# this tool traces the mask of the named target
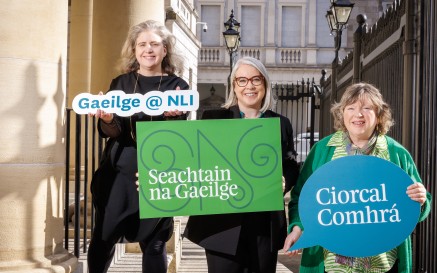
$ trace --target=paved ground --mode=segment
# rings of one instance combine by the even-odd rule
[[[179,268],[178,273],[207,273],[207,269],[205,257],[204,250],[198,246],[185,239],[183,241],[183,253],[181,263]],[[295,273],[300,271],[298,269],[300,261],[300,257],[295,258],[291,259],[288,257],[280,255],[277,265],[277,273],[290,272]]]
[[[183,239],[182,244],[182,256],[179,268],[178,269],[178,273],[207,273],[206,260],[204,250],[200,247],[192,243],[188,239]],[[115,257],[108,273],[126,273],[141,272],[141,254],[135,253],[125,253],[123,245],[117,245]],[[292,258],[282,255],[280,251],[278,256],[277,273],[290,272],[295,273],[299,273],[300,256],[292,257]],[[83,246],[81,246],[81,255],[79,259],[79,264],[78,269],[73,273],[86,273],[88,272],[87,268],[86,255],[82,253]],[[181,231],[183,232],[188,217],[175,217],[175,219],[181,220]],[[289,194],[286,194],[285,199],[285,203],[287,204],[289,200]],[[70,247],[73,247],[73,242],[69,243]]]
[[[205,254],[203,248],[202,248],[186,239],[183,239],[182,244],[182,257],[180,266],[178,272],[183,273],[207,273],[207,270]],[[300,257],[295,257],[291,258],[281,254],[280,251],[278,257],[277,269],[277,273],[288,272],[296,273],[299,272]],[[175,217],[181,219],[182,232],[185,227],[187,217]]]
[[[183,239],[182,244],[182,257],[177,273],[207,273],[207,269],[204,249],[192,243],[188,239]],[[125,253],[123,245],[119,244],[117,247],[114,260],[108,272],[111,273],[126,273],[141,272],[141,254],[137,253]],[[280,252],[278,258],[277,269],[277,273],[290,272],[295,273],[299,272],[300,257],[289,258]],[[86,254],[82,254],[82,245],[81,248],[81,256],[79,260],[79,268],[73,273],[87,273]],[[181,217],[182,232],[185,226],[186,218]],[[71,241],[70,246],[74,245]]]

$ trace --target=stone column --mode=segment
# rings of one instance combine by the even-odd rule
[[[309,13],[308,24],[308,31],[307,35],[308,39],[308,43],[306,46],[308,49],[306,53],[307,53],[306,62],[307,65],[316,65],[317,63],[317,48],[316,50],[317,44],[317,1],[309,1],[308,6]],[[302,32],[305,32],[304,28]],[[302,45],[303,48],[306,45]]]
[[[68,19],[68,1],[37,1],[25,0],[13,2],[2,0],[0,4],[3,8],[0,14],[0,100],[2,104],[0,115],[2,132],[0,136],[0,178],[0,272],[73,272],[78,260],[63,248],[64,231],[63,222],[64,187],[65,171],[64,120],[66,93],[66,74]]]
[[[67,107],[71,108],[74,97],[80,93],[91,92],[90,88],[91,82],[91,65],[92,43],[93,1],[87,0],[76,0],[71,2],[70,13],[69,48],[68,79]],[[76,117],[72,111],[71,117],[70,136],[73,141],[71,151],[75,150],[74,141],[76,130],[75,125]],[[70,163],[72,167],[75,160],[75,155],[73,151],[70,156]],[[70,187],[70,192],[74,194],[74,180]],[[85,125],[82,120],[82,133],[85,129]],[[92,175],[91,168],[89,168],[88,178]],[[91,132],[93,126],[90,121],[89,132]],[[80,162],[84,162],[83,154]],[[89,161],[91,167],[91,157]]]
[[[267,6],[266,7],[268,15],[267,18],[267,24],[264,24],[265,29],[266,27],[267,35],[265,49],[266,56],[265,63],[267,65],[273,65],[273,67],[276,63],[276,50],[279,45],[276,44],[276,38],[275,31],[278,29],[275,23],[276,2],[274,1],[269,1]]]
[[[68,80],[68,97],[67,104],[70,108],[74,97],[80,93],[86,92],[90,92],[91,65],[92,27],[92,23],[93,1],[85,0],[76,0],[71,2],[70,17],[69,49]]]
[[[415,81],[415,76],[417,72],[416,61],[417,51],[416,28],[417,18],[415,12],[415,4],[414,0],[407,0],[405,3],[406,12],[405,13],[406,18],[405,31],[405,37],[403,43],[403,54],[404,58],[403,62],[404,66],[402,78],[403,78],[403,109],[401,125],[402,127],[402,144],[408,151],[415,151],[414,147],[416,136],[418,131],[414,126],[414,122],[417,117],[417,89]],[[418,158],[414,154],[413,157]]]

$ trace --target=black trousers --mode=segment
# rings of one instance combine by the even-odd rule
[[[120,241],[123,235],[123,229],[119,230],[108,240],[102,240],[102,223],[97,214],[96,223],[93,235],[91,239],[88,251],[88,263],[89,273],[106,273],[109,268],[115,252],[115,244]],[[161,229],[156,231],[151,237],[139,242],[140,247],[142,251],[142,273],[167,273],[167,263],[166,242],[169,236],[169,231],[165,229]]]
[[[240,239],[237,249],[236,255],[231,255],[205,249],[208,268],[208,273],[272,273],[276,272],[277,257],[278,253],[277,251],[271,251],[271,238],[264,236],[252,236]]]

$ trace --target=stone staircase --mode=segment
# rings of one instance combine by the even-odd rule
[[[175,217],[175,232],[167,245],[169,264],[168,273],[207,273],[207,267],[205,254],[202,248],[186,239],[182,239],[180,235],[184,228],[188,217]],[[115,255],[108,273],[117,273],[121,272],[126,273],[134,272],[141,273],[141,253],[137,244],[117,244]],[[300,257],[290,258],[280,254],[278,258],[277,269],[276,273],[299,273],[298,267],[300,262]],[[87,273],[86,253],[84,254],[81,250],[81,255],[79,259],[79,265],[77,269],[74,273]]]

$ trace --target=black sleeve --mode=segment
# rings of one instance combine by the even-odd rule
[[[178,87],[179,86],[181,90],[189,90],[190,88],[187,82],[180,78],[180,82],[178,83]]]
[[[291,124],[288,118],[282,116],[280,117],[281,125],[281,135],[282,155],[282,159],[283,175],[285,179],[285,184],[284,195],[291,190],[296,183],[299,175],[299,165],[296,160],[296,152],[294,147],[293,134],[293,129]]]

